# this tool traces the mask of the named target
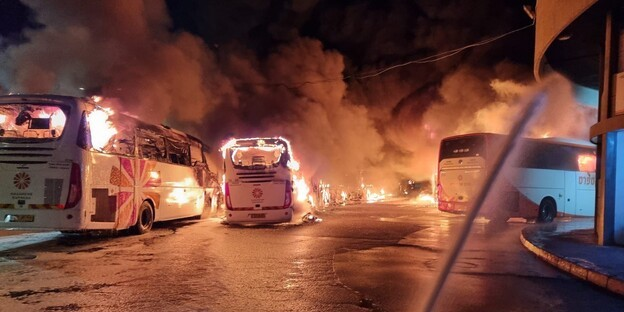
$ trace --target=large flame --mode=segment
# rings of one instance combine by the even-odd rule
[[[296,199],[300,202],[304,202],[308,200],[308,196],[310,189],[306,182],[302,174],[300,178],[296,175],[292,175],[293,180],[293,184],[297,197]]]
[[[90,127],[91,139],[92,147],[97,150],[103,150],[109,142],[112,137],[118,132],[111,120],[108,118],[115,113],[109,108],[97,108],[90,112],[88,116],[88,120]]]

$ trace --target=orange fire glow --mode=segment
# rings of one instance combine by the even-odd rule
[[[308,201],[311,205],[315,205],[313,198],[310,194],[310,188],[307,183],[305,177],[302,173],[293,174],[300,171],[300,163],[295,158],[289,141],[281,136],[277,138],[284,141],[287,143],[288,153],[290,156],[287,166],[291,171],[293,173],[292,178],[293,187],[296,193],[296,200],[300,202],[304,202]],[[220,148],[223,159],[227,159],[226,151],[236,145],[237,140],[257,140],[261,142],[264,138],[233,138],[224,143]],[[226,179],[224,174],[223,179],[223,192],[225,192],[224,188]],[[262,147],[253,147],[257,149]]]
[[[308,198],[308,196],[310,189],[306,182],[304,177],[298,178],[297,175],[293,175],[293,180],[294,188],[296,192],[297,196],[297,200],[300,202],[305,202]]]
[[[117,129],[114,127],[113,123],[109,119],[114,113],[111,109],[107,108],[97,108],[88,114],[88,120],[91,130],[91,142],[94,149],[99,150],[103,150],[106,145],[108,145],[109,141],[114,135],[118,133]]]
[[[168,204],[169,203],[185,204],[189,202],[190,200],[185,191],[183,188],[175,188],[168,196],[166,200]]]
[[[423,206],[436,205],[437,203],[437,199],[433,195],[425,193],[421,193],[414,199],[412,199],[412,203],[419,206]]]
[[[38,110],[34,115],[33,117],[38,118],[48,118],[50,119],[50,123],[51,129],[57,129],[61,128],[65,126],[66,118],[65,114],[61,111],[57,110],[51,114],[43,110]]]
[[[590,154],[582,154],[584,155],[579,155],[578,158],[579,171],[586,172],[595,172],[596,168],[596,155]]]
[[[195,185],[193,178],[185,178],[184,181],[180,182],[173,183],[174,188],[169,194],[166,200],[167,203],[174,204],[184,204],[189,203],[192,197],[193,193],[191,192],[187,192],[187,189]],[[202,203],[203,205],[203,200]]]
[[[372,192],[370,188],[368,189],[366,189],[366,199],[368,203],[377,202],[382,200],[386,198],[386,196],[385,192],[383,188],[377,193],[378,192]]]

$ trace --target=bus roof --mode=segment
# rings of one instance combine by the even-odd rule
[[[284,144],[287,146],[289,145],[287,140],[283,138],[279,137],[260,137],[256,138],[247,138],[235,139],[233,143],[230,147],[239,146],[248,147],[255,146],[259,146],[260,141],[264,143],[261,144],[267,144],[271,145]]]
[[[16,103],[27,102],[44,103],[67,104],[68,102],[72,102],[79,98],[71,96],[60,95],[44,94],[9,94],[7,95],[0,95],[0,103]]]
[[[61,105],[62,104],[73,106],[78,101],[82,101],[93,108],[97,107],[100,108],[107,106],[101,104],[90,97],[80,97],[63,95],[43,94],[10,94],[6,95],[0,95],[0,103],[45,103]],[[195,141],[204,144],[201,140],[184,132],[165,125],[154,124],[142,121],[139,118],[127,113],[122,112],[118,112],[118,114],[130,119],[143,129],[150,131],[156,134],[167,136],[167,137],[185,141]]]
[[[595,148],[595,144],[591,143],[589,140],[585,140],[570,138],[558,137],[538,138],[524,137],[524,139],[537,141],[542,142],[546,142],[561,145],[566,145],[571,146],[591,148]],[[442,141],[457,139],[468,137],[478,136],[491,137],[505,137],[506,134],[483,132],[478,132],[474,133],[470,133],[451,136],[443,138]]]

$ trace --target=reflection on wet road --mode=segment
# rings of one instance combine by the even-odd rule
[[[455,225],[462,220],[461,216],[442,213],[431,207],[418,207],[405,202],[346,206],[328,210],[321,214],[322,222],[268,226],[225,226],[216,219],[163,223],[146,235],[57,235],[30,245],[18,246],[8,241],[20,241],[19,236],[0,239],[0,303],[1,311],[82,311],[411,311],[415,300],[431,282]],[[440,299],[438,311],[529,311],[546,309],[550,311],[589,310],[590,302],[600,302],[601,311],[621,311],[624,307],[621,299],[597,290],[551,268],[525,251],[519,242],[519,233],[524,223],[510,223],[496,228],[482,222],[477,223]]]

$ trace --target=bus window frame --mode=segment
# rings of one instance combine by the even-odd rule
[[[58,104],[54,103],[40,102],[33,102],[29,105],[49,106],[58,107],[65,115],[65,122],[62,133],[60,135],[53,137],[38,138],[12,137],[8,137],[0,136],[0,142],[13,143],[45,143],[57,141],[61,140],[67,131],[65,129],[69,122],[72,111],[72,107],[68,105]],[[2,103],[1,106],[8,105],[21,105],[24,103]],[[8,131],[14,131],[12,130],[2,129]]]

